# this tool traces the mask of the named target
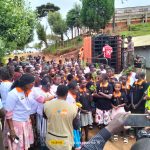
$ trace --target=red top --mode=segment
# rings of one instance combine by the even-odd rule
[[[111,55],[113,51],[112,47],[108,45],[107,45],[103,47],[103,53],[105,58],[111,58]]]

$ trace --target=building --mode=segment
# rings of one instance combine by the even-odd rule
[[[111,20],[106,27],[106,30],[112,30],[113,28],[113,23],[115,20],[115,29],[118,30],[126,29],[130,24],[134,24],[150,22],[150,5],[148,6],[143,6],[133,7],[121,8],[117,8],[115,12],[115,17],[112,19]]]

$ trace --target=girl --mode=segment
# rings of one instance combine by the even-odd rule
[[[120,82],[116,82],[114,85],[114,91],[112,99],[112,105],[113,109],[112,110],[112,114],[111,118],[113,119],[115,118],[117,114],[121,113],[125,113],[125,111],[124,106],[125,106],[127,102],[127,98],[126,98],[125,94],[121,93],[121,84]],[[128,143],[128,140],[125,136],[126,135],[124,130],[124,142],[124,143]],[[114,135],[114,140],[117,141],[118,139],[118,135]]]
[[[125,95],[128,101],[128,103],[126,103],[125,108],[126,111],[130,111],[131,107],[130,102],[130,95],[131,87],[127,82],[127,76],[123,75],[121,78],[122,85],[121,92],[122,93]]]
[[[93,121],[91,107],[91,96],[89,92],[86,88],[86,83],[87,83],[85,79],[81,79],[80,81],[80,85],[79,92],[77,95],[77,102],[78,100],[81,104],[82,105],[80,117],[81,117],[81,130],[83,134],[83,129],[85,133],[85,141],[88,141],[88,130],[89,126],[92,126]]]
[[[35,80],[33,76],[28,74],[24,74],[22,77],[13,84],[12,89],[8,94],[6,101],[5,109],[6,111],[6,118],[9,128],[9,136],[8,140],[9,144],[9,149],[12,150],[28,150],[29,147],[30,149],[30,144],[33,144],[34,141],[33,134],[32,126],[30,120],[30,112],[32,108],[31,105],[31,101],[28,96],[31,91],[31,90],[34,85],[34,80]],[[15,143],[15,139],[18,139],[19,137],[19,142],[17,143]]]
[[[97,93],[94,93],[92,94],[95,99],[96,105],[96,116],[95,120],[98,125],[102,127],[108,125],[108,124],[111,120],[111,111],[112,107],[111,104],[111,100],[113,92],[113,88],[110,83],[109,85],[108,78],[107,74],[102,74],[102,82],[99,83],[98,81],[97,86]]]

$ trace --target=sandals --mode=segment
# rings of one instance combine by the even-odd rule
[[[118,141],[118,135],[114,135],[113,138],[114,141]]]
[[[122,141],[126,144],[128,144],[128,138],[124,138],[124,141]]]

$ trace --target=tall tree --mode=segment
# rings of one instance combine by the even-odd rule
[[[38,7],[37,6],[37,10],[38,16],[39,18],[47,16],[50,11],[53,12],[60,10],[60,8],[59,7],[54,5],[55,4],[49,3],[45,4],[47,5],[42,5]]]
[[[63,34],[66,33],[67,29],[66,21],[64,20],[59,12],[49,12],[48,17],[48,21],[50,26],[52,30],[55,34],[60,35],[61,39],[62,42],[64,39]]]
[[[46,30],[45,29],[43,25],[41,25],[40,21],[37,25],[37,31],[38,39],[45,43],[46,49],[48,47],[47,40]]]
[[[35,14],[30,8],[26,7],[24,0],[1,0],[0,3],[0,44],[0,52],[1,58],[4,54],[4,51],[8,50],[12,50],[22,48],[29,42],[31,41],[33,36],[33,32],[36,22],[36,16]]]
[[[89,0],[82,0],[82,4],[81,17],[83,25],[90,28],[90,29],[94,29],[93,30],[98,32],[100,28],[105,28],[106,24],[109,22],[112,17],[114,13],[114,0],[91,0],[93,1]]]
[[[73,8],[69,11],[68,10],[67,17],[67,21],[66,19],[67,26],[71,29],[72,35],[72,39],[73,37],[73,29],[75,26],[78,30],[78,36],[79,34],[79,28],[82,26],[81,21],[80,12],[81,14],[81,6],[77,4],[75,4]]]

